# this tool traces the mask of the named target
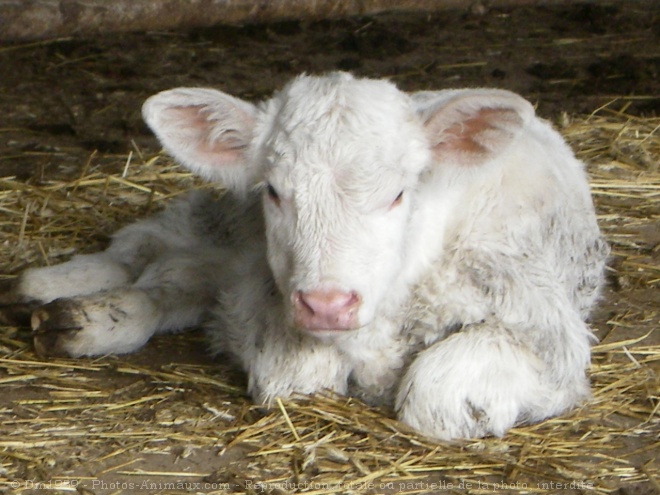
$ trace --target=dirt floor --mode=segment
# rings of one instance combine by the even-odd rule
[[[91,40],[62,40],[0,48],[0,107],[3,117],[2,174],[28,176],[36,170],[48,175],[79,168],[92,152],[118,154],[133,150],[133,141],[143,149],[155,149],[156,143],[140,119],[140,107],[147,95],[179,85],[212,86],[250,100],[265,97],[295,74],[340,69],[368,76],[389,77],[406,90],[436,89],[469,86],[495,86],[517,91],[538,105],[539,114],[552,118],[560,113],[588,113],[618,97],[616,108],[626,107],[630,114],[658,112],[660,67],[658,5],[653,1],[574,6],[565,8],[520,8],[508,11],[488,11],[482,15],[451,13],[432,15],[401,15],[301,23],[291,22],[270,25],[206,29],[185,33],[156,33],[114,36]],[[75,162],[63,164],[55,151],[64,147]]]
[[[97,173],[121,173],[129,154],[142,157],[156,156],[158,145],[141,120],[140,105],[151,93],[177,86],[212,86],[253,101],[269,95],[293,75],[339,69],[366,76],[388,77],[406,91],[492,85],[519,92],[537,105],[538,114],[560,123],[605,107],[612,113],[644,118],[660,115],[660,4],[654,0],[555,7],[526,7],[507,10],[474,9],[470,12],[383,15],[374,17],[195,30],[191,32],[114,35],[94,40],[68,39],[0,46],[0,176],[25,185],[71,180],[91,170]],[[315,490],[301,488],[308,459],[288,466],[301,483],[295,487],[254,486],[256,479],[288,480],[286,474],[271,475],[268,456],[283,446],[273,444],[265,455],[257,429],[269,419],[243,396],[244,377],[205,354],[202,334],[160,337],[134,356],[44,364],[31,353],[29,331],[6,327],[0,343],[0,386],[7,391],[0,396],[0,491],[23,493],[203,493],[283,493]],[[605,300],[594,317],[595,331],[606,342],[643,340],[645,348],[660,345],[658,312],[660,299],[658,269],[660,230],[657,206],[619,198],[596,198],[603,217],[612,200],[637,209],[646,221],[630,233],[647,272],[633,277],[617,275],[618,266],[629,258],[615,256]],[[388,492],[415,493],[592,493],[649,494],[659,491],[657,472],[658,443],[635,426],[635,406],[631,401],[629,414],[590,416],[589,422],[618,423],[627,433],[617,440],[617,449],[575,462],[593,463],[605,456],[624,455],[636,475],[618,475],[594,488],[575,486],[495,489],[496,478],[484,477],[490,485],[462,487],[439,467],[424,472],[425,483],[454,481],[453,487],[397,486]],[[62,261],[74,251],[91,251],[103,246],[112,231],[145,211],[139,204],[127,218],[118,209],[99,217],[96,229],[76,240],[72,249],[46,251],[40,261],[10,250],[17,227],[31,221],[0,212],[0,242],[10,254],[0,261],[0,277],[9,278],[28,265]],[[366,483],[381,479],[357,457],[347,462],[359,483],[340,492],[381,493]],[[53,424],[51,437],[17,438],[14,432],[38,421]],[[431,458],[434,448],[419,440],[406,440],[410,452]],[[96,413],[118,418],[115,428],[94,427]],[[623,314],[641,314],[634,325],[610,323]],[[192,410],[197,411],[194,438],[185,423]],[[149,423],[166,429],[144,433],[136,426]],[[509,455],[503,452],[487,458],[471,479],[498,457]],[[339,466],[346,459],[328,450],[325,455]],[[77,430],[79,421],[88,422],[78,437],[61,433]],[[511,475],[521,467],[514,461],[501,471]],[[655,431],[657,436],[657,388],[647,395],[655,398]],[[657,173],[660,156],[650,157],[652,172]],[[653,379],[643,386],[658,387],[656,360]],[[384,435],[373,448],[389,449]],[[109,410],[106,401],[116,401],[117,408]],[[588,432],[577,437],[588,442]],[[363,441],[375,438],[364,432]]]

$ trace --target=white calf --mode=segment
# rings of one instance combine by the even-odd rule
[[[190,169],[233,190],[220,200],[197,194],[175,203],[161,214],[119,230],[107,252],[73,258],[68,264],[25,271],[4,301],[42,305],[32,315],[36,350],[43,354],[92,355],[135,351],[155,332],[196,325],[212,313],[209,333],[213,351],[230,353],[249,375],[249,390],[256,401],[267,403],[278,397],[327,389],[394,406],[401,420],[436,439],[504,434],[515,423],[539,420],[566,410],[587,397],[590,330],[583,321],[597,296],[608,249],[599,232],[582,165],[551,126],[537,118],[530,104],[513,93],[494,89],[456,90],[405,94],[390,83],[335,73],[320,77],[300,76],[258,107],[211,89],[180,88],[160,93],[146,101],[143,115],[168,152]]]

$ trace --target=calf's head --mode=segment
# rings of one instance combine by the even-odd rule
[[[257,106],[213,89],[181,88],[159,93],[146,101],[142,114],[167,151],[192,171],[242,193],[256,187],[262,189],[269,263],[293,324],[302,330],[322,334],[356,329],[368,324],[389,301],[391,287],[400,286],[412,252],[410,232],[429,195],[419,193],[439,176],[464,175],[503,154],[533,113],[530,105],[518,96],[498,90],[470,90],[406,95],[389,82],[355,78],[342,72],[319,77],[299,76],[268,100]]]

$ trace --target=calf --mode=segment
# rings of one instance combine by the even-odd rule
[[[161,213],[120,230],[106,252],[77,256],[63,265],[27,270],[2,297],[6,304],[36,304],[32,319],[35,349],[42,355],[84,356],[135,351],[155,333],[193,326],[207,320],[212,351],[230,354],[248,374],[250,395],[266,405],[278,397],[329,390],[394,407],[401,420],[426,435],[441,439],[504,434],[513,424],[540,420],[571,408],[590,395],[585,369],[589,364],[591,333],[584,320],[597,297],[608,250],[598,228],[583,167],[557,133],[535,115],[531,104],[511,92],[493,89],[471,89],[405,94],[387,81],[358,79],[341,72],[318,77],[300,76],[268,100],[256,106],[212,89],[180,88],[154,95],[145,102],[142,114],[167,151],[194,172],[231,190],[219,199],[198,192],[174,203]]]

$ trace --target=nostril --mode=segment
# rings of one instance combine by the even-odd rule
[[[312,306],[306,301],[305,293],[299,290],[295,293],[294,303],[296,307],[313,315],[315,312]]]
[[[349,309],[358,306],[360,302],[360,299],[357,293],[353,291],[345,295],[347,296],[343,304],[344,308]]]

